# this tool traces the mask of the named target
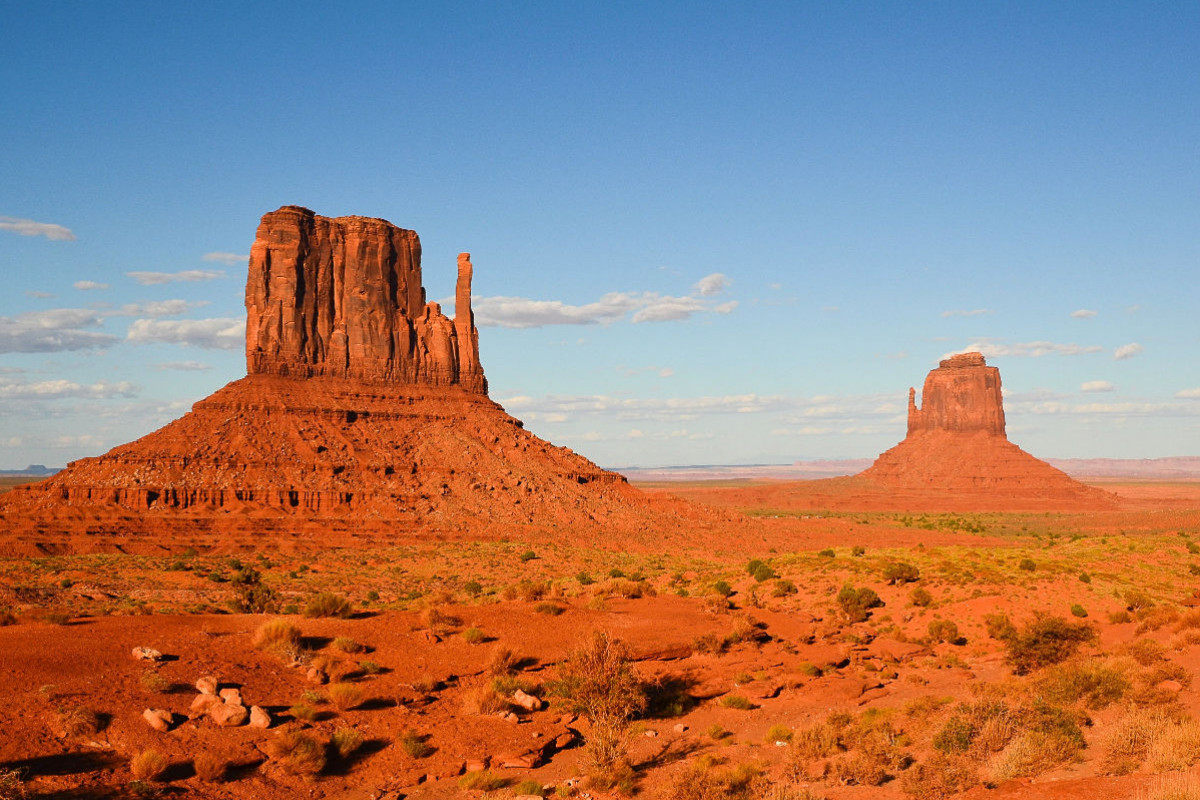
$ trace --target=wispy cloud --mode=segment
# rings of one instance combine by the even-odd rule
[[[11,400],[41,400],[71,398],[102,399],[118,397],[133,397],[136,392],[136,386],[128,382],[100,382],[88,385],[66,380],[50,380],[34,382],[23,382],[0,377],[0,398]]]
[[[1115,348],[1113,355],[1114,360],[1125,360],[1134,357],[1139,354],[1144,350],[1143,346],[1137,343],[1129,343]]]
[[[159,343],[169,343],[211,349],[234,349],[243,345],[245,334],[245,320],[230,318],[211,318],[198,320],[173,320],[139,319],[132,321],[125,340],[136,344]]]
[[[24,292],[27,296],[38,299],[51,299],[57,296],[52,293],[41,291],[32,290]]]
[[[1195,388],[1186,389],[1176,392],[1175,397],[1183,399],[1200,399],[1200,387]]]
[[[1038,341],[1009,344],[988,340],[981,340],[972,343],[961,349],[948,354],[944,357],[967,352],[979,352],[988,357],[1041,357],[1049,355],[1070,356],[1083,355],[1103,351],[1103,347],[1092,345],[1080,345],[1072,343],[1058,343],[1047,341]]]
[[[1097,311],[1088,309],[1078,309],[1070,313],[1071,318],[1084,319],[1095,318],[1098,314]]]
[[[98,327],[102,322],[102,317],[98,312],[88,309],[61,308],[20,314],[14,317],[0,317],[0,353],[39,353],[81,350],[102,348],[117,341],[117,336],[85,329]]]
[[[106,283],[102,283],[89,280],[82,280],[74,282],[73,287],[77,290],[85,291],[98,290],[105,290],[110,288],[110,285]]]
[[[226,273],[222,270],[184,270],[172,273],[149,271],[135,271],[127,272],[126,275],[142,285],[158,285],[176,282],[198,282],[224,278]]]
[[[207,253],[202,256],[203,261],[223,263],[228,265],[232,265],[249,261],[249,254],[240,254],[229,252],[216,251]]]
[[[719,291],[710,275],[697,284],[697,294],[679,297],[650,292],[615,292],[606,294],[595,302],[579,305],[572,305],[559,301],[500,296],[478,298],[473,304],[477,325],[522,329],[556,325],[608,325],[622,320],[631,314],[630,321],[635,323],[685,320],[698,313],[728,314],[738,306],[737,301],[719,303],[701,293],[701,285],[711,293]]]
[[[1084,382],[1081,386],[1080,390],[1085,393],[1106,392],[1110,392],[1115,390],[1115,385],[1110,382],[1102,380]]]
[[[208,305],[208,301],[187,301],[180,299],[169,299],[167,300],[125,304],[118,309],[104,312],[106,316],[151,317],[157,317],[175,316],[185,313],[191,309]]]
[[[950,310],[941,312],[942,318],[955,317],[972,317],[996,313],[991,309],[980,309],[964,310]]]
[[[77,239],[70,229],[58,224],[37,222],[33,220],[3,216],[0,216],[0,229],[14,232],[24,236],[43,236],[51,240],[67,241]]]
[[[151,369],[158,371],[204,371],[212,369],[211,365],[195,361],[181,361],[179,362],[163,362],[152,365]]]

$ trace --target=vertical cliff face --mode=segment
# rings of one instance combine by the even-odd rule
[[[470,308],[471,268],[468,255],[460,256],[455,321],[446,317],[437,303],[427,303],[422,285],[420,240],[415,232],[396,227],[385,220],[361,217],[326,218],[298,206],[287,206],[263,216],[251,252],[245,302],[247,310],[247,373],[297,377],[334,376],[377,382],[459,387],[486,394],[487,384],[478,360],[477,333]]]
[[[908,435],[919,431],[982,432],[1002,437],[1006,436],[1000,376],[998,368],[987,366],[981,353],[973,352],[953,356],[940,362],[939,367],[928,374],[922,390],[922,408],[917,408],[915,401],[915,390],[909,389]]]

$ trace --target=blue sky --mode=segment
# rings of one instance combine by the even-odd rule
[[[1151,457],[1200,454],[1200,70],[1200,5],[1192,3],[350,3],[5,3],[0,4],[0,258],[7,290],[0,298],[0,468],[97,455],[163,424],[244,371],[241,331],[245,259],[261,214],[290,203],[327,215],[377,215],[421,234],[429,297],[451,297],[456,253],[472,251],[482,359],[495,398],[536,433],[610,466],[769,462],[876,455],[903,437],[905,396],[945,354],[976,346],[1002,371],[1011,439],[1041,457]]]

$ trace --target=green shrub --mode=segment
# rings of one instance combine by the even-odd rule
[[[959,639],[959,632],[956,624],[949,620],[939,619],[930,621],[928,628],[929,638],[934,642],[957,643]]]
[[[1006,641],[1016,636],[1017,630],[1008,615],[1001,613],[994,613],[985,615],[984,620],[987,633],[991,638],[1002,641]]]
[[[797,589],[795,585],[792,581],[784,579],[779,579],[775,581],[772,590],[772,596],[778,598],[797,593]]]
[[[335,593],[329,592],[322,592],[310,599],[303,612],[305,617],[314,618],[326,617],[341,618],[349,618],[352,613],[352,606],[347,599]]]
[[[531,550],[526,550],[519,556],[520,562],[526,562],[537,559],[537,556],[535,552]]]
[[[836,554],[832,548],[826,548],[818,551],[817,556],[825,558],[835,558]]]
[[[462,632],[462,638],[469,644],[478,644],[484,641],[486,637],[483,631],[478,627],[473,626],[466,629]]]
[[[1071,623],[1060,617],[1040,616],[1028,623],[1005,641],[1008,652],[1008,660],[1017,675],[1023,675],[1037,669],[1064,661],[1072,656],[1082,644],[1094,641],[1097,632],[1087,623]]]
[[[1036,570],[1037,566],[1035,562],[1031,559],[1026,557],[1021,559],[1017,567],[1021,570],[1031,572]]]
[[[733,594],[732,588],[729,583],[723,580],[717,580],[712,586],[712,591],[719,596],[727,598]]]
[[[595,583],[595,579],[586,571],[582,570],[575,575],[576,579],[581,586],[587,586]]]
[[[1090,584],[1092,580],[1090,575],[1086,572],[1081,572],[1078,577],[1079,581],[1086,584]]]
[[[565,607],[558,603],[547,601],[536,603],[533,610],[537,613],[552,616],[557,616],[565,612]]]
[[[883,576],[889,585],[901,584],[913,582],[919,579],[920,573],[919,569],[913,565],[905,562],[891,562],[884,566]]]
[[[929,607],[933,602],[932,596],[924,587],[915,587],[910,594],[910,601],[914,606],[921,607]]]
[[[465,790],[486,791],[493,791],[503,787],[507,784],[508,780],[486,769],[480,771],[468,772],[460,777],[458,783],[459,787]]]
[[[1076,603],[1071,605],[1070,609],[1070,613],[1077,618],[1086,618],[1088,614],[1087,610],[1081,605]]]
[[[471,580],[463,584],[463,591],[472,598],[477,597],[483,592],[483,586],[479,581]]]
[[[861,557],[865,555],[866,551],[865,547],[861,546],[853,546],[851,550],[851,555],[854,557]]]
[[[1139,589],[1129,589],[1122,594],[1126,604],[1127,610],[1135,613],[1149,608],[1153,606],[1154,602],[1150,596],[1145,592]]]
[[[362,652],[366,649],[362,644],[351,638],[347,637],[336,637],[331,644],[332,648],[341,652],[349,654]]]
[[[793,738],[794,734],[793,730],[787,726],[779,724],[775,724],[765,733],[764,741],[768,743],[781,742],[791,742]]]
[[[839,592],[836,599],[846,619],[851,622],[858,622],[865,621],[869,615],[869,610],[883,605],[882,601],[874,590],[866,587],[856,589],[847,583]]]
[[[721,698],[720,703],[722,707],[739,710],[752,710],[755,706],[747,697],[740,695],[727,695]]]
[[[364,737],[357,729],[342,727],[335,730],[331,736],[330,745],[339,758],[346,759],[359,749],[364,741]]]
[[[760,583],[777,577],[777,573],[767,564],[761,562],[752,574],[753,577],[756,582]]]
[[[512,793],[516,796],[536,796],[541,797],[545,795],[543,785],[540,781],[532,779],[526,779],[512,787]]]
[[[584,744],[588,758],[596,770],[609,770],[625,757],[625,732],[629,720],[646,707],[647,699],[642,683],[633,669],[625,645],[602,631],[596,631],[584,644],[569,653],[561,669],[556,692],[566,699],[572,710],[587,715],[592,727]]]
[[[412,758],[423,758],[429,755],[433,752],[434,748],[428,744],[428,736],[418,734],[413,730],[407,730],[398,737],[398,741],[402,749]]]

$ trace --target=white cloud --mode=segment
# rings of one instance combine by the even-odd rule
[[[56,224],[38,222],[28,219],[0,216],[0,230],[8,230],[24,236],[44,236],[48,239],[64,241],[77,239],[72,231],[66,227]]]
[[[118,310],[106,312],[108,316],[156,317],[173,316],[185,313],[191,309],[208,305],[208,301],[187,301],[180,299],[170,299],[166,300],[126,304]]]
[[[151,368],[158,371],[165,371],[169,370],[176,371],[203,371],[211,369],[211,365],[195,361],[182,361],[178,362],[165,362],[154,364]]]
[[[1185,399],[1200,399],[1200,387],[1196,388],[1193,388],[1182,390],[1176,393],[1174,397]]]
[[[963,310],[950,310],[941,312],[942,318],[955,317],[971,317],[996,313],[991,309],[984,309]]]
[[[82,280],[74,282],[73,287],[77,290],[85,291],[92,290],[105,290],[110,288],[109,284],[105,283],[101,283],[89,280]]]
[[[249,258],[248,254],[245,255],[229,252],[216,251],[207,253],[202,256],[202,260],[210,262],[217,262],[232,265],[244,262],[248,262]]]
[[[1114,391],[1116,387],[1110,382],[1102,380],[1084,382],[1081,386],[1081,391],[1086,393],[1099,392],[1107,392]]]
[[[245,334],[245,320],[229,318],[212,318],[197,320],[168,320],[138,319],[133,321],[126,336],[127,341],[138,344],[151,343],[170,343],[212,349],[234,349],[243,345]]]
[[[1084,319],[1095,318],[1099,313],[1094,310],[1084,309],[1079,309],[1070,313],[1071,318]]]
[[[197,282],[217,279],[225,277],[225,272],[221,270],[184,270],[172,273],[149,271],[135,271],[127,272],[126,275],[142,285],[159,285],[174,282]]]
[[[14,317],[0,317],[0,353],[42,353],[102,348],[118,341],[116,336],[84,329],[98,326],[102,323],[101,315],[95,311],[87,309],[60,308],[19,314]]]
[[[1043,341],[1009,344],[981,340],[970,344],[961,349],[945,355],[944,357],[967,352],[979,352],[988,357],[1040,357],[1048,355],[1075,356],[1103,351],[1103,347],[1092,345],[1084,346],[1071,343],[1058,343]]]
[[[26,291],[25,294],[30,297],[38,299],[46,299],[55,298],[54,294],[47,292],[33,290],[35,291]]]
[[[499,296],[477,298],[473,305],[477,325],[523,329],[555,325],[608,325],[623,319],[633,311],[632,323],[686,319],[697,313],[706,312],[728,314],[737,307],[736,300],[716,305],[710,300],[694,296],[676,297],[650,292],[633,293],[625,292],[607,293],[596,302],[580,305],[572,305],[557,301],[535,300],[526,298]]]
[[[1134,357],[1144,350],[1143,346],[1137,343],[1132,343],[1120,346],[1115,349],[1113,355],[1114,360],[1125,360]]]
[[[85,385],[66,380],[52,380],[33,382],[23,382],[0,378],[0,398],[8,400],[39,400],[69,398],[103,399],[117,397],[131,397],[135,395],[136,386],[128,382],[120,382],[112,383],[104,381],[89,385]]]
[[[700,279],[693,287],[696,293],[702,296],[712,296],[722,293],[731,283],[727,276],[721,273],[713,273]]]
[[[104,441],[98,437],[88,434],[76,436],[69,436],[65,435],[54,438],[48,442],[49,446],[55,448],[69,448],[82,447],[100,449],[104,448]]]

